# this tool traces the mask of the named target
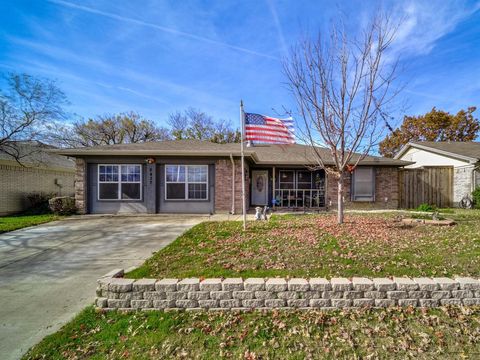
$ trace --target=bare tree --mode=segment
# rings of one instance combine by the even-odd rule
[[[4,152],[14,158],[17,162],[21,163],[21,159],[31,154],[23,148],[19,148],[19,143],[23,141],[42,140],[47,124],[51,121],[55,121],[63,118],[64,114],[62,106],[66,104],[66,98],[63,92],[57,87],[55,82],[47,79],[38,78],[25,74],[16,74],[12,73],[5,76],[6,84],[5,88],[0,90],[0,152]]]
[[[170,115],[168,122],[171,128],[172,137],[177,140],[187,139],[206,140],[217,143],[225,143],[240,142],[240,131],[232,129],[230,123],[227,121],[221,120],[217,121],[211,116],[203,112],[193,108],[189,108],[183,112],[177,112]]]
[[[77,121],[70,125],[65,125],[60,127],[51,133],[50,142],[60,146],[77,147],[119,144],[126,143],[132,143],[167,140],[170,139],[170,134],[168,129],[157,126],[154,122],[143,117],[135,112],[128,112],[119,114],[99,116],[94,119],[82,120]]]
[[[290,57],[284,61],[284,71],[288,79],[288,86],[295,98],[299,114],[305,125],[304,134],[306,143],[311,146],[319,167],[337,178],[338,223],[343,223],[344,202],[344,183],[346,178],[377,143],[383,134],[392,102],[399,90],[392,87],[396,79],[398,60],[392,59],[391,46],[399,25],[393,25],[388,17],[378,15],[361,31],[359,36],[350,36],[341,23],[333,26],[328,37],[319,36],[315,39],[305,39],[293,48]],[[328,158],[322,157],[317,147],[325,146],[330,150]],[[331,162],[334,166],[325,166]]]

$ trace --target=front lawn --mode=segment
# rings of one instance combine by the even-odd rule
[[[0,233],[2,233],[20,229],[26,227],[37,225],[48,222],[60,219],[62,217],[57,215],[51,214],[43,214],[39,215],[20,215],[8,216],[0,217]]]
[[[25,359],[118,359],[168,359],[172,358],[195,359],[234,358],[238,359],[371,358],[477,358],[480,351],[480,307],[445,307],[437,309],[420,309],[408,308],[289,311],[215,312],[101,312],[89,307],[58,332],[46,338],[25,355]],[[197,225],[151,258],[141,267],[127,275],[131,277],[182,277],[273,276],[389,276],[394,275],[427,276],[480,275],[480,211],[456,211],[448,216],[458,221],[455,227],[404,226],[391,214],[347,214],[345,225],[337,226],[334,214],[283,216],[276,216],[271,221],[251,223],[247,232],[242,232],[240,222],[208,222]]]
[[[452,276],[457,275],[480,276],[480,210],[455,210],[453,214],[445,215],[456,220],[457,225],[450,227],[418,226],[407,226],[398,221],[398,214],[346,214],[346,224],[340,226],[336,224],[336,214],[274,216],[269,222],[251,222],[247,231],[242,233],[241,222],[207,222],[199,224],[187,232],[170,245],[157,253],[142,266],[126,276],[135,278],[146,277],[168,277],[180,278],[189,277],[245,277],[298,276],[304,277],[365,276]]]
[[[124,314],[116,312],[100,313],[89,307],[58,332],[46,338],[26,354],[24,359],[169,359],[173,358],[192,359],[293,359],[326,358],[330,359],[349,358],[426,358],[430,359],[477,358],[480,351],[480,308],[462,308],[422,309],[404,308],[352,310],[324,312],[319,311],[225,312],[166,312],[139,312],[132,314]]]

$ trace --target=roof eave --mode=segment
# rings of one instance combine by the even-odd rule
[[[414,164],[414,162],[399,160],[395,161],[388,161],[384,162],[370,161],[363,161],[359,163],[359,166],[388,166],[401,167],[410,165]],[[318,163],[313,162],[309,163],[308,162],[288,161],[280,161],[276,162],[268,161],[260,161],[255,163],[258,165],[268,165],[277,166],[281,165],[304,166],[319,166]],[[327,166],[332,166],[335,164],[331,162],[323,162]]]
[[[462,160],[466,160],[470,163],[475,163],[479,161],[480,161],[480,159],[463,155],[462,155],[455,153],[430,147],[429,146],[415,143],[410,143],[406,144],[394,158],[394,159],[398,159],[400,157],[407,151],[409,147],[412,147],[427,151],[433,152],[434,153],[451,157]]]
[[[226,151],[222,152],[212,151],[199,151],[191,152],[193,151],[161,150],[106,150],[93,150],[71,149],[59,149],[51,151],[55,154],[74,157],[97,156],[113,155],[114,156],[188,156],[197,157],[201,156],[220,157],[227,157],[231,155],[237,157],[241,156],[241,152],[237,151]],[[244,156],[253,158],[258,161],[256,154],[247,151]]]
[[[16,160],[0,159],[0,165],[4,165],[20,167],[26,168],[39,169],[54,171],[65,172],[75,172],[75,166],[73,162],[71,166],[64,166],[48,164],[39,163],[28,161],[21,161],[21,163],[17,162]]]
[[[400,150],[393,158],[398,160],[409,148],[412,144],[411,143],[407,143],[407,144],[403,146]]]

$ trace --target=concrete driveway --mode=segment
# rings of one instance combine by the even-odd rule
[[[53,222],[0,235],[0,353],[2,359],[17,359],[45,336],[54,332],[86,306],[92,303],[95,296],[96,278],[115,268],[127,268],[139,265],[154,252],[166,246],[182,233],[194,225],[208,218],[200,216],[140,216],[82,217]]]

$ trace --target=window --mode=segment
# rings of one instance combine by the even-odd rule
[[[374,201],[375,199],[374,188],[375,190],[375,173],[373,168],[369,167],[359,167],[355,169],[353,174],[352,189],[352,201]]]
[[[295,187],[294,171],[288,171],[283,170],[279,171],[279,188],[282,189],[294,189]]]
[[[141,165],[113,165],[98,165],[98,200],[141,200]]]
[[[165,179],[166,187],[165,196],[166,200],[208,200],[208,165],[165,165]]]
[[[297,171],[297,188],[300,189],[311,189],[312,187],[312,172],[308,171]]]

